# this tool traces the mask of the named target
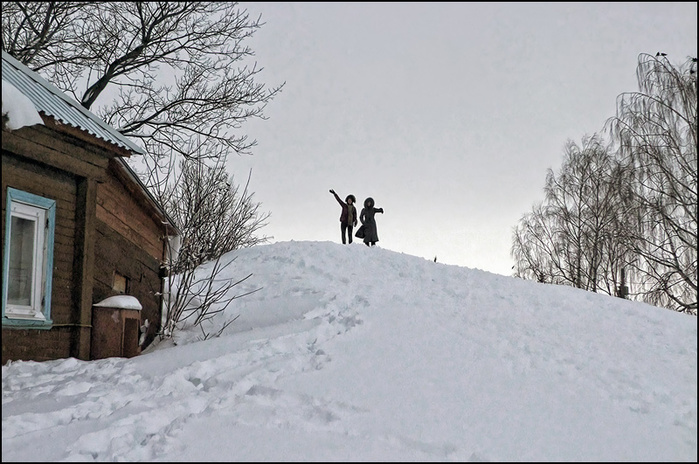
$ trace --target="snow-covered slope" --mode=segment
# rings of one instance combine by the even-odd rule
[[[215,325],[241,315],[219,338],[197,342],[198,328],[180,333],[177,346],[164,342],[136,358],[84,362],[73,359],[41,363],[17,362],[3,367],[2,460],[99,460],[205,461],[286,460],[438,460],[571,460],[697,460],[697,319],[668,310],[565,287],[539,284],[357,244],[291,241],[253,247],[230,254],[236,260],[226,271],[226,277],[237,281],[252,272],[253,276],[235,288],[236,293],[262,289],[235,301]]]

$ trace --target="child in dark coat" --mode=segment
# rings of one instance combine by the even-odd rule
[[[357,225],[357,213],[354,204],[356,201],[355,196],[351,194],[347,196],[344,203],[332,188],[328,191],[333,194],[335,198],[342,208],[340,219],[342,243],[346,244],[345,234],[348,233],[348,240],[351,245],[353,237],[352,233],[353,227]]]
[[[384,213],[383,208],[375,208],[373,198],[369,197],[364,201],[364,207],[361,211],[360,216],[360,220],[364,229],[364,234],[363,240],[366,246],[373,246],[379,241],[375,219],[374,217],[376,213]]]

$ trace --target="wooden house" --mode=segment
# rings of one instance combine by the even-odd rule
[[[2,323],[2,363],[12,360],[47,360],[71,357],[87,360],[108,355],[129,356],[138,353],[131,347],[123,347],[136,337],[141,348],[151,342],[161,325],[163,281],[169,238],[178,235],[176,227],[123,158],[143,154],[142,149],[38,75],[2,51],[3,120],[2,127],[2,233],[3,264]],[[130,295],[140,302],[138,326],[109,326],[93,324],[93,312],[103,310],[94,304],[116,295]],[[40,115],[41,123],[12,129],[8,123],[15,108],[6,108],[5,90],[19,91]],[[116,339],[117,351],[106,351],[99,345]],[[133,334],[140,329],[147,318],[149,327],[146,334]]]

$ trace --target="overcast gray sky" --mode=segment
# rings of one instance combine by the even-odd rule
[[[559,169],[567,139],[580,143],[582,137],[602,130],[606,120],[614,115],[617,95],[638,89],[635,73],[639,54],[662,52],[676,65],[697,54],[697,3],[244,3],[240,5],[266,23],[249,42],[263,71],[259,80],[270,86],[286,81],[284,90],[266,109],[268,120],[248,122],[243,129],[259,142],[252,156],[230,158],[229,166],[239,182],[244,182],[251,167],[254,197],[271,216],[262,234],[274,236],[273,241],[304,240],[340,242],[339,206],[328,191],[332,187],[343,198],[352,192],[360,203],[370,195],[386,214],[377,216],[380,247],[446,263],[511,275],[510,249],[513,228],[534,203],[542,200],[546,168]]]

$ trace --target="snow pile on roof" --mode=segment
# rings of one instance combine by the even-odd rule
[[[43,124],[43,121],[31,100],[23,94],[15,87],[4,80],[2,82],[2,115],[8,117],[7,128],[12,130],[16,130],[26,126],[31,126],[37,124]]]

